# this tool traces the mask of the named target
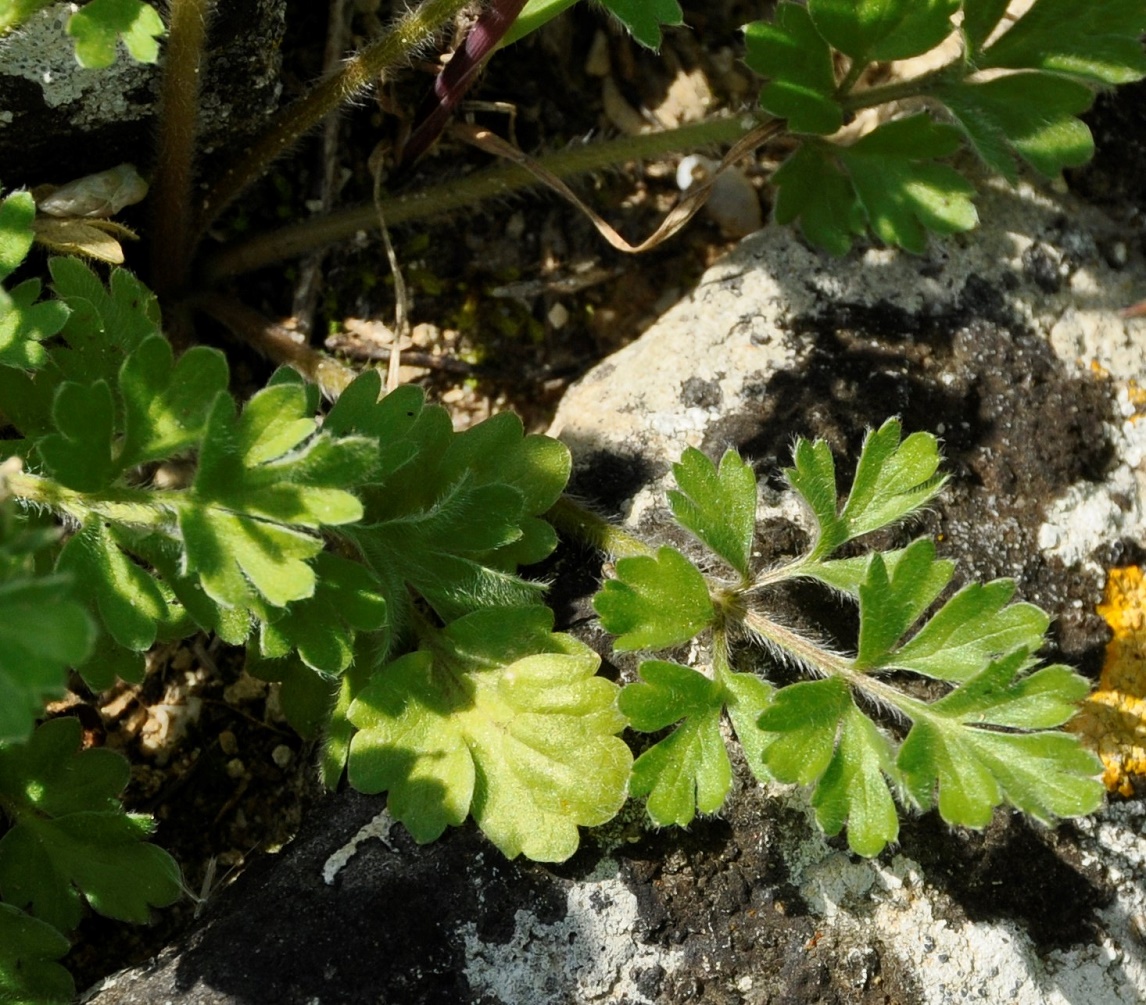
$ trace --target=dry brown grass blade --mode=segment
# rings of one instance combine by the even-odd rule
[[[784,122],[775,120],[761,125],[744,136],[728,151],[717,168],[696,188],[689,191],[667,215],[655,232],[639,244],[634,245],[625,240],[613,227],[576,195],[570,187],[531,157],[487,129],[464,124],[455,127],[457,136],[486,152],[520,165],[548,187],[562,196],[580,210],[594,225],[598,231],[614,248],[625,253],[636,254],[650,250],[678,232],[705,204],[718,177],[742,158],[782,130]]]

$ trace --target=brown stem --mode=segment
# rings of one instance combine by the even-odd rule
[[[289,366],[314,383],[330,398],[336,398],[358,373],[332,357],[295,340],[291,331],[267,318],[235,298],[221,293],[207,293],[196,297],[190,303],[222,324],[234,334],[277,363]]]
[[[165,300],[177,295],[187,283],[192,241],[190,236],[191,216],[191,197],[198,123],[200,76],[208,20],[215,0],[171,0],[169,34],[165,50],[159,121],[157,169],[151,190],[151,284],[156,293]]]
[[[275,116],[268,128],[218,179],[208,194],[194,222],[191,239],[196,243],[222,212],[251,184],[265,174],[271,164],[300,138],[342,105],[375,83],[380,75],[407,62],[414,53],[432,39],[439,29],[469,5],[472,0],[425,0],[418,7],[402,16],[384,36],[344,63],[340,71],[317,84],[311,91]]]

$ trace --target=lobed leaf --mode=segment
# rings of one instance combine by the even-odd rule
[[[111,647],[118,646],[133,653],[144,653],[156,640],[159,622],[170,616],[165,596],[152,574],[128,558],[121,549],[110,527],[99,516],[91,515],[81,529],[67,541],[57,560],[57,571],[70,575],[76,584],[74,592],[90,612],[97,613],[106,635],[102,632],[90,659],[79,664],[78,668],[90,685],[97,689],[109,686],[112,680],[106,676]],[[122,677],[128,680],[142,680],[142,659],[137,657],[127,665],[121,656],[116,663]]]
[[[753,470],[732,450],[725,451],[718,468],[703,454],[694,448],[688,448],[672,469],[680,490],[669,490],[668,497],[671,509],[678,522],[719,555],[744,578],[748,577],[756,519],[756,479]]]
[[[912,433],[901,441],[901,425],[895,418],[886,421],[878,430],[868,433],[865,437],[852,486],[840,516],[851,539],[897,522],[928,503],[940,491],[947,478],[937,474],[940,461],[937,440],[932,434],[921,432]]]
[[[778,780],[790,783],[809,784],[818,780],[827,769],[833,758],[841,723],[853,701],[847,684],[837,676],[820,680],[799,682],[777,690],[770,704],[759,717],[756,725],[764,734],[771,734],[762,745],[764,764],[770,774]]]
[[[0,1005],[26,1005],[33,1002],[39,1005],[65,1005],[74,999],[74,984],[67,970],[55,961],[66,955],[70,947],[68,939],[53,927],[8,904],[0,902]]]
[[[793,133],[832,134],[843,125],[843,111],[836,99],[835,70],[831,48],[816,28],[805,6],[785,0],[776,6],[774,20],[753,22],[745,27],[746,63],[755,72],[769,79],[760,94],[760,104],[769,113],[788,120],[788,127]]]
[[[124,269],[113,269],[107,285],[85,264],[77,258],[51,258],[49,269],[53,278],[53,291],[69,311],[67,321],[61,332],[68,346],[54,348],[52,357],[63,378],[86,384],[103,378],[111,385],[116,383],[122,365],[128,354],[149,337],[161,335],[158,303],[154,295],[136,278]]]
[[[850,146],[835,150],[845,169],[872,230],[885,243],[917,254],[925,251],[927,231],[947,235],[972,229],[979,222],[972,199],[975,187],[952,168],[933,161],[956,152],[960,145],[959,133],[954,127],[935,123],[926,114],[886,122]]]
[[[951,16],[960,8],[960,0],[809,0],[808,9],[817,28],[827,41],[861,65],[871,62],[904,59],[925,53],[934,48],[952,32]]]
[[[45,701],[65,693],[67,669],[84,661],[91,649],[95,633],[93,622],[72,595],[72,579],[64,575],[36,575],[20,553],[30,554],[47,544],[42,536],[17,529],[11,512],[0,513],[0,631],[0,744],[25,741],[31,733],[35,720],[41,715]]]
[[[850,181],[830,154],[830,148],[825,145],[805,143],[774,173],[772,180],[776,190],[774,213],[777,224],[787,224],[799,220],[801,230],[810,241],[836,255],[843,255],[849,251],[855,238],[866,233],[866,221],[863,208]]]
[[[47,353],[40,343],[60,332],[67,320],[68,309],[58,301],[37,302],[42,287],[38,279],[29,279],[10,291],[0,290],[0,365],[25,369],[39,368],[48,360]]]
[[[898,812],[886,779],[898,777],[890,742],[869,718],[852,703],[848,705],[841,720],[838,744],[826,769],[817,784],[812,797],[818,823],[828,836],[836,835],[847,824],[849,847],[858,854],[870,857],[878,854],[898,837]]]
[[[0,747],[0,787],[13,824],[0,841],[0,893],[9,904],[28,908],[34,915],[66,933],[77,925],[81,916],[81,897],[98,912],[123,921],[146,922],[151,908],[170,904],[182,894],[179,867],[166,852],[143,841],[153,829],[150,819],[125,813],[117,799],[129,776],[127,760],[108,749],[80,750],[81,726],[75,718],[49,720],[38,728],[26,744]]]
[[[194,482],[186,496],[173,501],[185,549],[186,569],[197,573],[207,594],[220,606],[248,607],[259,602],[251,589],[273,606],[279,607],[314,594],[315,575],[307,562],[323,549],[323,540],[305,531],[325,526],[346,524],[361,518],[363,509],[357,498],[341,486],[361,484],[375,463],[377,447],[367,438],[316,433],[314,420],[306,414],[306,391],[299,385],[284,383],[257,392],[237,418],[233,401],[226,395],[217,396],[209,414]]]
[[[122,469],[152,460],[165,459],[198,445],[216,398],[227,391],[229,372],[225,357],[216,350],[200,346],[191,348],[176,361],[167,339],[156,336],[145,339],[127,358],[119,374],[118,384],[124,407],[124,435],[118,461]]]
[[[634,729],[652,733],[674,723],[680,723],[673,732],[640,755],[634,764],[630,791],[633,796],[647,797],[647,813],[658,826],[689,824],[698,810],[703,813],[714,813],[723,803],[731,786],[732,770],[719,725],[725,700],[721,684],[693,669],[673,663],[655,660],[642,662],[639,669],[640,682],[624,687],[617,704]]]
[[[870,556],[864,582],[859,586],[860,626],[858,649],[854,664],[857,669],[866,669],[882,665],[905,633],[916,622],[949,582],[952,572],[951,564],[935,560],[935,547],[930,540],[918,539],[900,553],[891,569],[878,552]]]
[[[388,808],[420,842],[434,840],[447,826],[460,824],[469,814],[504,855],[563,862],[578,848],[578,826],[601,824],[612,817],[623,803],[632,761],[631,753],[618,735],[625,722],[616,707],[616,685],[595,675],[599,658],[587,647],[568,636],[551,634],[552,614],[544,607],[480,609],[434,633],[430,647],[402,657],[379,671],[349,706],[349,720],[358,728],[349,751],[350,784],[365,792],[389,791]]]
[[[1039,674],[1014,682],[1026,662],[1026,651],[1020,650],[988,666],[979,677],[972,679],[932,706],[916,720],[900,750],[897,763],[911,796],[923,807],[937,802],[943,818],[952,824],[981,827],[989,823],[994,807],[1005,801],[1043,822],[1092,812],[1102,801],[1101,765],[1097,758],[1079,745],[1075,737],[1058,731],[1006,732],[981,727],[1001,720],[1009,725],[1019,720],[1024,728],[1056,720],[1061,709],[1080,698],[1078,679],[1063,668],[1046,668],[1053,672],[1037,681]]]
[[[658,49],[661,41],[661,25],[677,26],[683,24],[683,13],[677,0],[602,0],[602,4],[623,23],[637,41],[651,49]]]
[[[986,584],[971,583],[961,589],[906,643],[889,660],[889,664],[934,678],[956,682],[966,681],[982,671],[991,659],[1021,649],[1035,652],[1041,645],[1050,620],[1040,608],[1028,603],[1008,604],[1016,588],[1011,580],[996,580]]]
[[[32,195],[24,190],[9,195],[0,202],[0,280],[4,279],[20,265],[26,257],[33,243],[32,223],[35,217],[36,207]]]
[[[378,460],[369,486],[363,493],[365,512],[362,523],[348,533],[383,584],[393,634],[402,634],[412,617],[411,589],[425,598],[446,621],[490,605],[536,603],[544,587],[516,576],[517,566],[541,561],[556,547],[556,533],[540,516],[553,505],[567,482],[571,461],[567,447],[548,437],[525,435],[519,419],[506,412],[457,434],[444,408],[426,405],[422,391],[408,385],[382,397],[380,378],[372,370],[356,379],[340,397],[323,426],[327,431],[362,434],[375,439]]]
[[[1088,126],[1075,116],[1089,109],[1094,96],[1089,87],[1076,81],[1045,73],[1016,73],[981,82],[963,82],[937,87],[934,93],[949,109],[983,161],[1013,184],[1017,179],[1016,154],[1049,179],[1057,177],[1064,168],[1082,165],[1093,156],[1094,144]]]
[[[938,493],[946,479],[938,474],[939,455],[936,437],[919,431],[902,440],[899,420],[889,419],[877,430],[869,433],[865,438],[852,487],[845,504],[838,514],[834,464],[829,447],[822,441],[798,440],[794,452],[794,467],[785,470],[786,479],[807,503],[818,525],[816,540],[807,558],[816,563],[847,541],[895,523],[926,504]]]
[[[87,385],[67,380],[57,388],[53,401],[52,416],[57,432],[46,435],[36,443],[41,458],[55,479],[63,485],[81,492],[95,492],[108,487],[121,471],[112,454],[112,441],[115,430],[115,402],[107,381],[98,380]]]
[[[620,559],[616,564],[616,578],[607,580],[593,599],[593,604],[606,631],[618,636],[613,645],[619,650],[658,649],[682,643],[695,636],[713,621],[714,609],[704,577],[680,552],[668,547],[661,547],[654,556],[638,556]]]
[[[1146,11],[1138,0],[1110,0],[1101,4],[1080,0],[1037,0],[1029,10],[985,49],[974,55],[978,68],[1038,69],[1075,76],[1098,84],[1114,85],[1132,82],[1146,76],[1146,57],[1139,41],[1146,28]]]
[[[261,625],[261,652],[264,657],[279,658],[296,649],[303,663],[312,670],[336,676],[347,670],[353,659],[356,631],[376,631],[386,623],[386,603],[377,577],[364,565],[328,552],[321,552],[313,563],[317,578],[314,596],[296,602]]]
[[[165,28],[155,8],[141,0],[92,0],[69,18],[67,32],[75,41],[76,57],[81,66],[90,69],[106,68],[115,62],[117,40],[121,37],[129,53],[139,63],[155,63],[158,57],[158,38],[164,34]]]

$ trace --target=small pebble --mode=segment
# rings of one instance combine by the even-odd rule
[[[284,744],[279,744],[272,750],[271,757],[276,766],[284,770],[290,763],[293,757],[293,752],[290,747]]]

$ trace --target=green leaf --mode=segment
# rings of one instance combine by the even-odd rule
[[[42,438],[36,445],[41,457],[56,480],[68,487],[83,492],[94,492],[109,486],[121,471],[111,453],[115,424],[115,403],[107,381],[99,380],[91,384],[83,384],[67,381],[58,388],[54,397],[52,413],[57,432]]]
[[[10,194],[0,202],[0,280],[4,279],[22,263],[31,247],[33,242],[32,222],[35,216],[35,203],[31,194],[25,191]]]
[[[166,852],[143,841],[153,828],[149,818],[124,813],[116,798],[128,780],[129,766],[123,756],[103,748],[80,750],[81,726],[75,718],[53,719],[38,728],[26,745],[0,747],[0,786],[14,823],[0,841],[0,892],[8,903],[27,909],[64,933],[74,928],[81,918],[81,895],[97,912],[123,921],[147,922],[151,908],[170,904],[181,895],[179,867]]]
[[[351,784],[365,792],[389,791],[388,807],[420,843],[437,838],[447,826],[460,824],[468,814],[508,858],[521,854],[539,861],[564,861],[578,848],[578,827],[599,824],[611,818],[623,804],[632,761],[628,747],[617,735],[626,723],[616,707],[616,685],[595,675],[599,659],[589,648],[568,636],[551,634],[552,614],[544,607],[479,610],[431,634],[429,648],[404,656],[382,669],[352,703],[348,717],[359,730],[350,745],[349,772]]]
[[[816,27],[828,42],[860,64],[876,61],[898,60],[925,53],[934,48],[952,32],[951,16],[960,8],[960,0],[809,0],[808,9]]]
[[[637,41],[651,49],[658,49],[661,41],[661,25],[677,26],[683,24],[683,13],[677,0],[602,0],[602,4],[623,23]]]
[[[366,370],[349,384],[326,416],[323,429],[333,434],[366,436],[375,441],[379,459],[371,474],[374,484],[384,485],[393,480],[399,490],[414,491],[420,486],[411,485],[412,479],[394,479],[396,474],[406,469],[416,457],[438,457],[452,436],[452,425],[444,409],[425,406],[424,391],[413,385],[403,385],[383,397],[381,375],[375,370]],[[368,508],[368,517],[376,516]]]
[[[1103,85],[1114,85],[1132,82],[1146,76],[1146,58],[1139,39],[1146,30],[1146,11],[1139,0],[1109,0],[1101,4],[1080,0],[1037,0],[1030,9],[976,59],[978,68],[1038,69],[1077,76]]]
[[[680,491],[670,490],[668,496],[671,508],[678,522],[690,531],[744,577],[748,578],[756,520],[756,481],[754,471],[732,450],[725,451],[718,470],[711,460],[695,448],[688,448],[672,469]]]
[[[413,616],[409,588],[422,595],[446,621],[492,604],[528,604],[538,602],[543,587],[515,576],[518,565],[540,561],[556,547],[556,534],[540,516],[554,504],[568,479],[571,461],[567,447],[548,437],[525,436],[519,419],[506,413],[456,434],[444,408],[426,405],[421,390],[405,386],[381,398],[381,381],[374,371],[351,382],[327,417],[325,430],[366,435],[375,439],[378,461],[363,497],[365,516],[361,525],[348,532],[384,585],[392,633],[401,636]]]
[[[900,554],[899,559],[890,570],[879,552],[870,556],[866,579],[859,588],[860,626],[858,650],[854,665],[858,669],[867,669],[882,665],[904,633],[915,623],[948,583],[952,573],[952,564],[935,561],[935,546],[927,539],[918,539]]]
[[[664,648],[690,640],[713,621],[714,609],[704,577],[680,552],[668,547],[661,547],[654,556],[638,556],[617,560],[616,578],[607,580],[594,598],[593,604],[606,631],[618,636],[613,646],[620,651]]]
[[[983,82],[969,82],[937,87],[934,93],[950,110],[985,163],[1013,183],[1017,180],[1015,153],[1046,177],[1057,177],[1063,168],[1083,165],[1093,156],[1094,144],[1088,126],[1075,116],[1090,108],[1094,95],[1085,84],[1044,73],[1016,73]]]
[[[83,662],[90,651],[95,632],[93,623],[71,594],[71,578],[61,575],[34,575],[31,560],[35,552],[48,545],[52,539],[25,529],[6,506],[0,513],[0,744],[27,740],[46,700],[64,694],[68,667]]]
[[[151,574],[124,554],[108,525],[99,516],[91,515],[85,522],[80,532],[73,535],[60,553],[57,570],[75,577],[77,596],[84,599],[92,610],[98,609],[101,620],[114,640],[129,650],[142,653],[155,642],[158,622],[169,617],[165,597]]]
[[[69,18],[67,33],[75,39],[76,57],[81,66],[91,69],[105,68],[115,63],[117,38],[122,37],[127,50],[138,63],[155,63],[158,57],[158,39],[165,31],[162,21],[153,6],[138,0],[92,0]]]
[[[1016,588],[1011,580],[996,580],[986,584],[971,583],[961,589],[906,643],[888,660],[889,664],[934,678],[956,682],[965,681],[982,671],[990,660],[1020,648],[1033,652],[1040,647],[1049,622],[1047,615],[1037,607],[1029,603],[1008,604]]]
[[[55,961],[64,956],[70,948],[68,940],[52,926],[36,919],[8,904],[0,902],[0,1005],[65,1005],[74,999],[74,985],[69,972]]]
[[[865,436],[852,487],[840,517],[851,539],[892,524],[924,506],[940,491],[947,478],[937,474],[940,461],[937,440],[932,434],[921,432],[912,433],[900,442],[901,428],[898,419],[889,419],[877,430]]]
[[[1089,682],[1062,665],[1046,666],[1030,674],[1024,673],[1028,664],[1026,649],[1019,649],[987,665],[976,675],[930,706],[932,712],[969,721],[978,726],[995,726],[1019,729],[1038,729],[1061,725],[1077,711],[1078,703],[1090,692]]]
[[[516,19],[499,44],[499,48],[503,48],[532,33],[575,4],[578,0],[528,0]]]
[[[828,44],[816,29],[805,7],[786,0],[777,5],[774,22],[757,21],[745,27],[746,63],[755,72],[770,79],[761,92],[760,103],[765,110],[788,121],[788,128],[795,133],[832,134],[843,125],[843,112],[835,98],[836,82],[832,52]]]
[[[815,542],[809,553],[810,558],[815,559],[829,554],[847,540],[848,529],[838,514],[838,494],[834,461],[829,445],[823,440],[810,441],[800,437],[793,450],[793,467],[785,469],[785,478],[810,509],[817,525]]]
[[[945,235],[970,230],[979,222],[972,199],[975,187],[951,167],[935,163],[933,159],[954,154],[961,144],[957,128],[933,122],[927,115],[923,114],[884,123],[849,147],[837,147],[837,155],[846,169],[872,230],[884,242],[917,254],[925,251],[927,231]]]
[[[858,854],[870,857],[878,854],[898,837],[898,813],[886,779],[898,777],[890,743],[870,719],[851,703],[843,715],[838,744],[827,768],[819,780],[812,797],[818,823],[827,835],[835,835],[847,824],[849,847]]]
[[[1057,818],[1091,813],[1102,802],[1101,763],[1078,743],[1076,737],[1060,732],[1002,732],[982,726],[1022,724],[1025,728],[1058,718],[1062,707],[1081,697],[1077,676],[1055,667],[1015,681],[1027,663],[1027,652],[1021,649],[994,663],[939,701],[918,717],[899,751],[898,764],[912,797],[922,806],[931,806],[938,788],[938,806],[944,819],[953,824],[982,828],[990,821],[993,808],[1004,801],[1048,824]]]
[[[206,347],[192,347],[175,362],[169,342],[160,336],[148,338],[128,356],[119,375],[119,387],[124,406],[124,438],[118,463],[125,468],[151,460],[169,458],[198,444],[216,397],[226,392],[229,378],[228,366],[222,353]]]
[[[798,440],[794,452],[794,467],[785,470],[785,477],[809,506],[818,525],[816,541],[808,556],[813,563],[828,555],[846,541],[897,522],[923,506],[939,492],[946,479],[937,474],[940,459],[935,436],[921,432],[913,433],[901,442],[901,427],[897,419],[889,419],[877,431],[869,432],[865,438],[852,487],[845,505],[838,515],[834,464],[827,444],[821,441]]]
[[[264,657],[278,658],[295,649],[307,667],[325,674],[338,675],[351,665],[356,631],[379,630],[386,623],[386,604],[377,578],[363,565],[325,551],[317,556],[314,564],[317,580],[314,596],[294,603],[271,621],[262,624],[261,650]]]
[[[1010,0],[963,0],[963,16],[962,29],[966,39],[968,52],[975,56],[998,25],[1010,4]]]
[[[791,783],[809,784],[819,779],[832,761],[842,720],[853,703],[847,684],[837,676],[820,680],[799,682],[777,690],[771,703],[758,720],[758,728],[765,733],[775,735],[768,738],[763,753],[766,768],[778,780]]]
[[[306,392],[297,385],[281,384],[262,390],[252,398],[237,419],[233,401],[226,395],[217,396],[208,418],[196,476],[189,494],[173,501],[186,551],[186,569],[197,572],[209,597],[225,607],[246,607],[255,602],[250,586],[275,607],[313,595],[315,576],[307,561],[323,549],[322,540],[300,529],[345,524],[361,519],[363,510],[357,498],[341,486],[361,484],[376,461],[376,445],[362,437],[333,437],[325,432],[316,434],[314,420],[305,415]]]
[[[858,601],[860,586],[867,580],[869,565],[873,558],[870,553],[847,558],[816,562],[801,568],[800,573],[816,579]],[[894,575],[897,564],[908,549],[894,549],[879,553],[889,576]],[[934,562],[935,569],[932,574],[936,577],[942,577],[949,583],[955,568],[953,561],[941,559]]]
[[[925,248],[927,231],[948,235],[975,227],[978,218],[971,200],[975,188],[953,169],[933,161],[956,152],[961,142],[956,127],[936,124],[924,114],[885,123],[850,146],[806,142],[773,176],[778,189],[775,211],[779,224],[799,219],[806,237],[837,255],[849,251],[854,237],[870,227],[883,242],[920,254]]]
[[[43,366],[48,357],[41,342],[59,333],[67,321],[68,307],[57,301],[37,302],[41,289],[40,280],[30,279],[8,292],[0,290],[0,365],[30,369]],[[8,415],[7,401],[5,410]]]
[[[316,739],[328,725],[339,689],[339,682],[321,673],[316,672],[293,653],[281,658],[262,659],[248,649],[246,669],[250,675],[259,679],[279,684],[278,703],[290,726],[305,739]],[[337,783],[337,777],[332,784],[328,782],[327,788],[333,788]]]
[[[52,358],[64,378],[86,385],[103,378],[111,385],[116,384],[123,363],[129,353],[149,337],[161,335],[159,306],[155,296],[136,278],[124,269],[113,269],[107,287],[91,268],[76,258],[53,258],[49,264],[54,292],[68,310],[68,319],[61,332],[68,345],[53,349]]]
[[[539,600],[543,588],[487,564],[490,556],[522,539],[523,496],[513,487],[502,484],[477,485],[472,477],[464,476],[427,509],[349,530],[372,569],[390,586],[388,599],[395,603],[406,582],[427,599],[442,618],[452,619],[493,603],[527,604]],[[409,616],[400,613],[403,622]]]
[[[698,812],[713,813],[721,807],[731,786],[732,770],[720,729],[720,720],[724,704],[723,689],[719,683],[688,667],[664,661],[644,661],[639,668],[640,682],[624,687],[617,702],[622,713],[627,716],[634,729],[651,733],[680,721],[673,733],[644,752],[634,763],[630,794],[647,798],[647,810],[651,819],[660,826],[675,825],[686,826]]]
[[[823,146],[805,143],[774,173],[772,181],[777,190],[774,208],[776,223],[787,224],[799,219],[802,231],[808,240],[835,255],[842,255],[850,251],[854,238],[866,232],[864,211],[849,180]]]
[[[763,782],[770,777],[765,769],[763,754],[769,737],[759,729],[758,722],[763,712],[770,704],[775,691],[773,687],[753,674],[725,672],[720,675],[720,681],[724,689],[724,698],[726,709],[749,766],[755,776]]]

